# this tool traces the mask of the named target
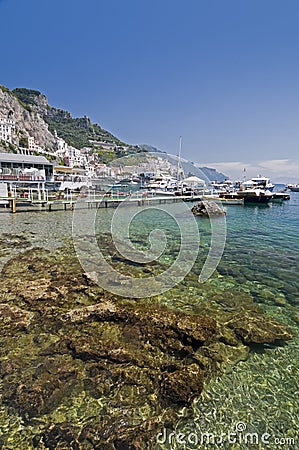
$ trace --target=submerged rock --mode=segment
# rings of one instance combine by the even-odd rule
[[[25,331],[29,326],[34,316],[35,315],[31,312],[23,310],[19,307],[3,303],[0,303],[0,334],[6,335],[13,333],[18,330],[22,330]]]
[[[2,401],[10,406],[15,408],[25,419],[29,419],[33,417],[38,417],[51,411],[57,407],[65,397],[70,394],[76,383],[77,373],[76,369],[68,357],[55,356],[57,357],[42,360],[37,368],[33,372],[15,368],[15,373],[10,372],[4,379],[3,387],[4,385]]]
[[[197,397],[201,394],[203,387],[203,372],[197,364],[192,364],[184,367],[169,366],[168,371],[162,373],[161,378],[161,387],[160,387],[162,395],[173,402],[178,404],[189,405],[193,398]]]
[[[0,249],[3,249],[14,248],[18,247],[19,249],[22,248],[30,247],[31,245],[30,241],[25,236],[17,234],[6,233],[2,233],[0,236]]]
[[[234,316],[227,324],[231,328],[233,329],[237,337],[241,338],[244,343],[248,345],[255,344],[262,344],[273,343],[276,341],[284,340],[283,341],[292,339],[293,335],[291,330],[288,327],[281,324],[275,320],[263,315],[245,313],[241,313]]]
[[[61,317],[63,321],[69,321],[74,323],[78,322],[82,322],[90,319],[94,316],[98,316],[100,314],[109,313],[114,313],[116,310],[115,305],[110,301],[106,301],[99,304],[89,306],[81,308],[77,308],[69,311]]]
[[[4,267],[0,281],[0,321],[2,325],[0,355],[2,359],[0,370],[2,402],[31,424],[39,422],[43,424],[34,441],[37,448],[62,449],[135,449],[150,448],[155,434],[163,423],[171,426],[181,406],[186,406],[187,415],[194,398],[199,397],[205,381],[228,370],[239,361],[246,359],[252,344],[273,342],[290,339],[292,335],[289,329],[266,316],[247,294],[231,290],[221,293],[213,284],[209,284],[205,301],[196,298],[197,314],[190,314],[161,305],[158,298],[135,301],[109,296],[86,276],[71,252],[58,251],[53,255],[41,249],[33,249],[11,259]],[[61,416],[67,417],[63,424]]]
[[[34,448],[40,448],[41,444],[43,447],[41,448],[46,448],[50,450],[83,450],[83,448],[78,441],[78,431],[72,424],[68,423],[62,423],[60,424],[52,424],[40,435],[34,438]],[[88,450],[88,446],[84,448]],[[89,448],[92,449],[91,445]]]

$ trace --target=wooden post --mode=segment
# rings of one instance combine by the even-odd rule
[[[15,197],[13,198],[10,200],[9,199],[9,203],[11,210],[11,212],[14,213],[16,212],[16,199]]]

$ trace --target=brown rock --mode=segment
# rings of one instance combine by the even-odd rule
[[[160,388],[163,398],[169,400],[174,403],[185,405],[190,404],[190,403],[194,397],[198,397],[202,391],[203,387],[203,373],[197,364],[193,364],[183,367],[170,367],[168,372],[161,373],[161,383]]]
[[[50,412],[58,406],[64,397],[70,393],[75,384],[77,375],[76,370],[69,362],[67,358],[63,357],[57,357],[46,361],[37,368],[35,372],[26,374],[21,371],[18,377],[8,375],[4,378],[3,403],[7,404],[13,407],[25,418],[37,417]]]
[[[248,345],[253,344],[273,343],[280,340],[290,340],[293,336],[291,329],[264,315],[260,315],[247,313],[242,313],[234,316],[226,325],[233,329],[237,337],[241,338],[244,343]]]
[[[7,333],[11,334],[17,330],[26,330],[30,324],[34,315],[32,312],[26,311],[16,306],[13,306],[6,304],[1,303],[0,306],[0,333],[6,335]]]
[[[60,424],[52,424],[39,436],[35,437],[34,442],[35,448],[40,448],[40,445],[42,445],[51,450],[83,450],[83,447],[79,443],[77,439],[78,437],[78,431],[69,423],[62,423]]]

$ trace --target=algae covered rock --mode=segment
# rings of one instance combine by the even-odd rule
[[[0,334],[6,335],[13,333],[18,330],[21,330],[25,331],[29,326],[34,316],[34,313],[24,310],[16,306],[0,303]]]
[[[60,424],[52,424],[40,435],[35,437],[33,442],[34,444],[34,448],[43,448],[65,450],[83,450],[83,448],[78,441],[78,431],[72,424],[68,423],[62,423]],[[86,445],[86,450],[88,450],[88,448]],[[91,449],[94,447],[89,447]]]
[[[227,371],[239,361],[247,358],[251,344],[274,342],[291,338],[291,330],[266,316],[247,294],[231,290],[220,294],[211,283],[206,300],[197,302],[196,314],[179,311],[159,303],[157,298],[134,301],[108,295],[85,275],[71,252],[57,251],[53,254],[40,249],[33,249],[13,258],[4,266],[0,280],[0,320],[1,324],[0,371],[2,403],[29,425],[43,424],[36,433],[34,441],[35,448],[64,449],[134,449],[151,448],[153,437],[163,423],[171,428],[181,407],[190,415],[193,399],[199,397],[206,381]]]
[[[58,406],[65,396],[69,395],[76,383],[77,373],[76,369],[70,361],[70,358],[58,356],[55,358],[43,359],[36,370],[30,371],[15,368],[14,372],[10,371],[7,373],[3,383],[3,393],[2,402],[14,408],[26,419],[34,417],[38,417],[53,410]]]
[[[248,345],[253,344],[268,344],[283,340],[283,341],[292,339],[293,335],[291,330],[288,327],[281,324],[275,320],[263,315],[245,313],[241,313],[234,316],[227,324],[231,328],[233,329],[237,337],[241,338],[244,343]]]
[[[163,372],[161,376],[161,392],[163,396],[175,403],[185,405],[189,405],[193,398],[198,397],[202,391],[203,387],[203,372],[197,364],[191,364],[184,367],[169,366],[168,371]]]

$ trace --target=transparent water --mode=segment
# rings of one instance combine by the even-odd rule
[[[201,235],[200,255],[192,271],[194,275],[168,292],[159,296],[159,302],[183,311],[196,312],[200,302],[209,302],[209,295],[224,294],[237,296],[245,293],[251,296],[263,309],[265,313],[288,325],[294,330],[295,338],[284,347],[265,348],[262,352],[252,352],[248,359],[239,363],[230,371],[206,385],[203,395],[193,403],[194,420],[185,419],[183,410],[177,422],[175,434],[162,443],[153,441],[153,448],[208,448],[251,448],[251,443],[245,442],[244,432],[255,433],[252,448],[299,448],[298,433],[298,384],[299,376],[298,337],[299,320],[298,303],[299,281],[298,277],[299,247],[299,193],[292,193],[290,201],[266,206],[227,206],[227,238],[224,254],[216,273],[203,285],[199,285],[196,279],[208,250],[210,235],[209,221],[202,219],[197,219]],[[19,211],[15,214],[0,210],[0,238],[7,234],[26,237],[29,243],[26,248],[43,247],[52,250],[64,245],[71,236],[72,226],[72,211]],[[131,226],[131,238],[142,250],[148,247],[147,237],[150,231],[158,226],[166,230],[168,245],[161,261],[164,265],[171,264],[178,251],[178,231],[176,223],[161,215],[149,213],[145,216],[136,217]],[[98,211],[97,230],[100,234],[109,232],[109,222],[114,210],[102,210]],[[0,266],[14,255],[24,250],[16,246],[7,246],[0,250]],[[24,435],[30,431],[10,418],[10,425],[6,425],[6,429],[19,427]],[[211,433],[210,442],[200,440],[204,433]],[[228,443],[229,431],[235,432]],[[219,441],[222,432],[224,443]],[[11,444],[13,449],[15,442],[13,437]]]

